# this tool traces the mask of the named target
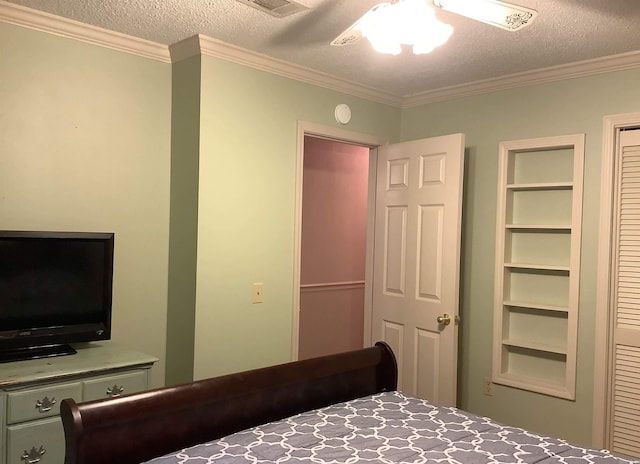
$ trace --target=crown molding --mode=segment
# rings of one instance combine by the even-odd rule
[[[170,45],[169,50],[172,64],[192,57],[201,55],[201,51],[200,36],[196,35]]]
[[[168,63],[170,62],[170,57],[168,47],[164,45],[101,28],[18,5],[0,0],[0,21],[41,31],[95,45]]]
[[[460,85],[447,87],[405,96],[401,108],[408,108],[445,100],[483,94],[521,87],[534,85],[610,72],[632,69],[640,67],[640,50],[631,52],[571,63],[503,76],[496,78],[478,81]]]
[[[0,0],[0,21],[5,22],[64,37],[168,63],[175,62],[200,53],[307,83],[385,104],[400,107],[402,103],[402,97],[354,82],[350,81],[251,51],[202,35],[193,36],[170,46],[160,44],[65,18]]]
[[[399,108],[408,108],[456,98],[460,98],[544,83],[640,67],[640,51],[636,51],[535,70],[402,96],[337,77],[249,50],[203,35],[197,35],[168,46],[90,25],[0,0],[0,21],[9,23],[103,47],[167,63],[176,62],[200,54],[214,57],[310,84]]]
[[[198,35],[202,54],[218,58],[310,84],[362,98],[372,101],[398,107],[402,105],[403,101],[402,97],[397,95],[345,79],[340,78],[308,68],[229,44],[203,35]]]

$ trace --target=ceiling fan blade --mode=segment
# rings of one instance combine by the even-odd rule
[[[361,29],[357,28],[357,23],[354,23],[354,25],[350,26],[347,30],[343,31],[339,36],[334,39],[331,43],[332,46],[342,46],[351,44],[358,41],[363,37]]]
[[[439,8],[510,31],[517,31],[529,25],[537,16],[537,11],[533,9],[511,3],[498,0],[432,0],[434,5]]]
[[[354,23],[331,42],[331,46],[342,46],[351,44],[358,41],[363,37],[362,30],[361,26],[366,19],[364,19],[384,3],[381,3],[376,5],[369,10],[361,17]]]
[[[325,44],[328,38],[327,31],[326,20],[331,18],[334,10],[339,9],[346,0],[326,0],[321,2],[318,6],[303,12],[291,19],[289,24],[284,27],[274,34],[269,40],[271,45],[279,47],[287,47],[305,45],[312,45]],[[339,29],[335,28],[331,35],[337,32]]]
[[[510,31],[517,31],[529,25],[537,16],[537,11],[531,8],[499,0],[424,0],[436,7]],[[377,9],[395,1],[391,1],[377,4],[330,43],[334,46],[342,46],[351,44],[363,38],[362,24],[366,21],[366,17]]]

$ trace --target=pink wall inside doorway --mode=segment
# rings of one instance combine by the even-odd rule
[[[302,223],[299,355],[300,359],[359,348],[363,345],[363,320],[369,154],[368,148],[315,138],[305,137],[303,183],[303,206]]]

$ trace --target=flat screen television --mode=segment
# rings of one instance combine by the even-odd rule
[[[112,289],[114,233],[74,232],[0,231],[0,362],[56,356],[76,353],[70,344],[110,339],[111,334]]]

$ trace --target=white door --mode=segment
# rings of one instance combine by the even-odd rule
[[[640,422],[637,417],[640,412],[640,394],[637,389],[640,382],[640,195],[640,130],[629,130],[620,132],[620,143],[617,173],[616,212],[616,228],[615,232],[613,282],[614,292],[612,321],[611,370],[611,387],[609,401],[609,435],[608,446],[612,451],[640,458]]]
[[[464,133],[383,146],[378,148],[373,277],[372,318],[372,341],[384,340],[391,346],[397,356],[399,376],[398,389],[442,405],[456,405],[457,348],[462,192],[464,157]]]

